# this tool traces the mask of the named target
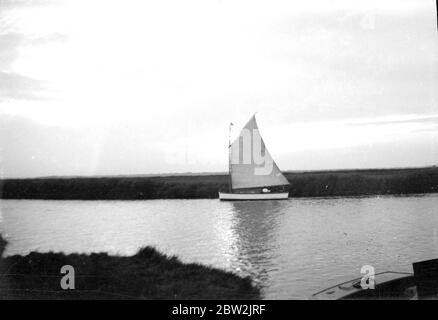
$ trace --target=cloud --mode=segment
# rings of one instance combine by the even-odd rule
[[[346,123],[346,125],[359,126],[369,126],[369,125],[373,126],[380,125],[403,124],[415,123],[416,124],[433,124],[438,123],[438,115],[431,115],[429,116],[415,116],[409,117],[411,116],[399,118],[401,117],[399,117],[394,119],[377,119],[374,121],[366,121],[354,122]]]
[[[55,32],[50,34],[38,37],[31,38],[27,39],[26,43],[30,45],[42,45],[51,43],[56,42],[63,42],[68,40],[70,38],[66,35],[58,32]]]
[[[0,7],[4,9],[14,8],[21,7],[28,7],[43,6],[51,4],[53,4],[57,1],[51,0],[0,0]]]
[[[0,70],[8,70],[12,64],[18,56],[18,50],[24,39],[24,35],[14,32],[0,34]]]
[[[44,99],[44,94],[47,89],[45,81],[33,78],[21,73],[14,71],[13,64],[19,58],[20,49],[31,46],[32,47],[49,44],[55,42],[61,42],[66,40],[67,36],[61,33],[56,32],[44,35],[34,36],[36,35],[29,35],[15,31],[7,31],[0,34],[0,101],[7,99],[28,100],[39,100]]]
[[[44,82],[37,80],[21,75],[17,73],[7,72],[0,71],[0,101],[6,99],[29,100],[39,100],[44,99],[44,95],[42,93],[44,88]]]

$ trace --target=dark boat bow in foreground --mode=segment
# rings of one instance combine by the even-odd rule
[[[311,299],[318,300],[332,300],[355,299],[370,299],[374,300],[385,299],[412,300],[438,300],[438,259],[434,259],[415,263],[413,265],[414,273],[407,273],[390,271],[374,274],[375,289],[363,289],[361,285],[361,278],[354,279],[328,288],[311,295]]]

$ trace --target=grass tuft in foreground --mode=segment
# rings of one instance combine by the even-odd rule
[[[44,253],[32,252],[25,256],[16,255],[7,257],[0,257],[0,299],[260,299],[260,290],[254,285],[249,277],[243,278],[229,272],[198,264],[184,264],[175,257],[167,257],[150,246],[139,250],[137,254],[128,257],[112,256],[105,253],[82,254]],[[60,270],[63,265],[70,265],[74,267],[75,277],[74,290],[62,290],[61,285],[61,279],[67,274],[61,274]],[[7,244],[0,234],[0,255],[2,255]]]

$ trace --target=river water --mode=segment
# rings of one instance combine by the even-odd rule
[[[372,265],[376,272],[391,270],[412,272],[412,262],[438,257],[438,193],[429,195],[364,197],[354,198],[320,198],[292,199],[283,201],[223,202],[215,200],[88,201],[14,200],[0,200],[0,231],[9,243],[5,255],[26,254],[32,251],[61,251],[67,253],[108,252],[112,254],[133,255],[140,247],[150,245],[169,255],[177,255],[183,262],[197,262],[232,271],[241,275],[249,275],[261,286],[264,299],[307,299],[312,293],[343,281],[362,276],[359,271],[363,265]]]

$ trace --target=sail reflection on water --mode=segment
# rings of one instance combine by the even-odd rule
[[[240,269],[240,273],[251,276],[257,282],[266,284],[269,280],[269,274],[276,271],[279,265],[274,262],[279,258],[275,256],[278,251],[274,249],[277,246],[278,230],[285,211],[283,210],[287,203],[283,201],[255,201],[253,202],[234,202],[230,203],[233,213],[230,226],[233,240],[231,251],[235,255],[233,259]]]

